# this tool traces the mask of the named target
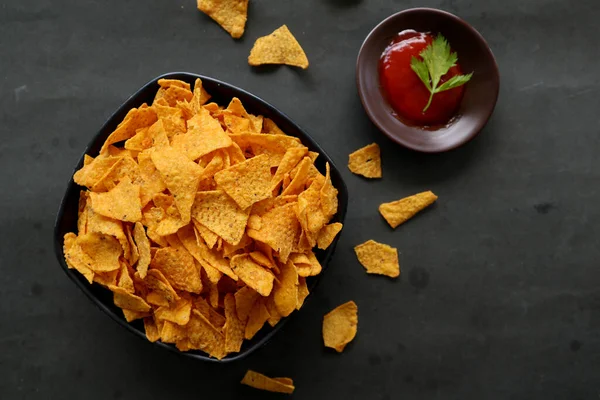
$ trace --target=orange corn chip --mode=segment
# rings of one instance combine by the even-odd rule
[[[338,352],[342,352],[347,344],[353,340],[357,333],[358,315],[358,310],[357,306],[352,300],[339,306],[324,316],[322,330],[324,343],[326,347],[334,348]]]
[[[164,320],[170,321],[177,324],[182,326],[186,325],[189,321],[192,307],[192,301],[188,298],[183,297],[174,303],[168,306],[163,306],[156,309],[154,313],[156,318]]]
[[[147,312],[151,310],[151,308],[142,298],[131,293],[122,288],[115,286],[109,286],[109,288],[114,294],[114,304],[121,308],[133,311],[142,312]]]
[[[153,162],[160,173],[164,182],[171,193],[174,197],[176,206],[179,211],[183,223],[188,223],[190,219],[192,205],[194,202],[194,198],[202,173],[202,168],[188,158],[180,152],[172,148],[164,147],[166,148],[157,149],[150,154]]]
[[[188,339],[192,348],[196,348],[206,352],[210,355],[218,359],[222,358],[226,355],[225,348],[225,338],[218,328],[213,325],[197,310],[192,310],[190,321],[186,327],[187,329]]]
[[[282,196],[298,194],[304,190],[306,182],[307,182],[309,169],[312,164],[312,160],[308,157],[306,157],[298,164],[298,169],[290,183],[284,189],[281,194]]]
[[[271,378],[251,370],[248,370],[240,383],[258,389],[273,392],[292,394],[294,391],[293,381],[289,378]]]
[[[188,121],[188,132],[184,135],[178,135],[173,138],[173,147],[185,154],[191,160],[195,160],[206,154],[216,150],[226,148],[232,145],[232,141],[227,134],[223,130],[217,120],[212,118],[209,112],[202,107],[198,113]]]
[[[113,168],[116,163],[121,161],[121,158],[109,156],[98,156],[75,173],[73,177],[74,181],[79,185],[90,188],[97,184],[101,179],[104,176]]]
[[[361,175],[367,178],[381,178],[382,176],[380,149],[377,143],[373,143],[358,150],[357,150],[349,155],[348,167],[353,174]]]
[[[140,191],[140,186],[132,183],[130,179],[124,179],[113,189],[106,193],[97,193],[91,192],[90,195],[91,204],[93,211],[101,215],[115,219],[130,222],[136,222],[141,220],[142,216],[141,212]]]
[[[370,240],[355,247],[355,252],[359,261],[365,268],[367,273],[384,275],[393,278],[399,276],[400,272],[397,249],[393,248],[387,245]]]
[[[432,191],[427,191],[392,202],[388,203],[384,203],[379,206],[379,210],[381,214],[392,228],[394,228],[410,219],[419,212],[435,202],[438,198]]]
[[[190,84],[186,82],[180,80],[174,79],[166,79],[162,78],[157,81],[157,82],[162,88],[167,89],[172,86],[176,86],[185,89],[190,90]]]
[[[144,279],[146,275],[150,261],[150,244],[143,226],[140,222],[136,222],[134,228],[134,237],[139,253],[139,258],[137,266],[137,270],[139,273],[141,278]]]
[[[309,291],[306,283],[306,279],[302,277],[299,277],[298,280],[299,280],[297,298],[297,304],[296,309],[299,310],[302,306],[303,305],[306,298],[309,294]]]
[[[263,121],[262,132],[270,134],[273,134],[286,135],[277,125],[274,121],[268,118],[264,118]]]
[[[277,167],[280,163],[289,148],[298,147],[304,147],[301,143],[299,139],[294,137],[281,135],[270,135],[247,133],[249,134],[233,134],[229,137],[240,147],[242,151],[249,151],[255,156],[263,154],[267,155],[270,161],[269,162],[271,167]]]
[[[263,296],[267,296],[272,292],[274,277],[272,273],[252,260],[247,254],[232,256],[231,263],[231,267],[236,275],[246,284]]]
[[[190,103],[192,110],[194,114],[200,113],[201,106],[205,104],[210,98],[210,94],[206,92],[203,87],[201,79],[197,78],[194,84],[193,97]]]
[[[224,191],[233,198],[241,209],[246,209],[255,203],[271,196],[270,183],[271,185],[271,176],[269,158],[265,155],[259,155],[215,174],[214,178],[219,188]]]
[[[328,248],[331,244],[337,235],[341,230],[343,226],[341,223],[337,222],[325,226],[320,230],[317,239],[317,244],[319,248],[324,250]]]
[[[211,250],[215,245],[218,239],[218,235],[211,231],[195,219],[192,219],[196,231]]]
[[[272,293],[265,301],[265,305],[269,314],[270,315],[268,320],[267,321],[271,327],[272,327],[276,326],[279,321],[280,321],[282,317],[277,309],[275,305],[274,298],[273,294]]]
[[[155,342],[160,339],[160,336],[157,325],[152,317],[145,317],[144,320],[144,326],[147,339],[151,342]]]
[[[277,310],[281,316],[285,317],[287,316],[296,309],[298,298],[298,277],[296,269],[292,262],[288,261],[287,263],[281,266],[281,272],[279,275],[279,282],[276,283],[274,287],[274,302]]]
[[[250,210],[244,210],[240,209],[236,202],[223,191],[217,190],[218,191],[197,192],[193,207],[192,214],[196,220],[229,243],[235,245],[239,243],[244,233]]]
[[[252,66],[257,66],[265,64],[284,64],[292,66],[296,66],[305,69],[309,66],[309,62],[302,48],[285,24],[271,34],[257,39],[252,49],[248,58],[248,63]]]
[[[108,152],[109,145],[126,140],[134,136],[137,129],[151,126],[157,119],[156,113],[152,107],[147,107],[145,104],[141,107],[132,109],[128,113],[123,121],[108,137],[100,150],[100,154],[104,154]]]
[[[238,316],[240,320],[245,322],[248,318],[253,307],[256,301],[261,297],[259,293],[252,289],[248,286],[244,286],[235,293],[236,307],[236,311]]]
[[[193,257],[202,265],[214,268],[215,269],[235,280],[239,279],[230,267],[228,262],[221,257],[215,252],[211,250],[203,243],[197,240],[192,226],[188,225],[178,231],[177,235],[182,244]],[[217,283],[212,279],[210,280],[214,283]]]
[[[218,312],[204,299],[201,297],[197,297],[194,301],[194,309],[198,310],[212,325],[219,328],[223,327],[226,323],[226,318]]]
[[[249,340],[253,338],[256,333],[261,329],[270,317],[269,313],[262,299],[259,299],[254,305],[250,313],[245,329],[244,338]]]
[[[157,250],[156,254],[150,264],[151,268],[155,268],[161,271],[172,285],[177,289],[194,293],[199,293],[202,289],[202,284],[200,278],[200,273],[195,266],[193,257],[183,248],[168,247]]]
[[[244,338],[244,324],[238,317],[236,310],[236,305],[235,296],[229,292],[225,297],[224,303],[226,323],[224,328],[225,340],[225,350],[228,352],[239,352],[241,348]]]
[[[238,39],[243,35],[247,18],[248,0],[197,0],[197,8],[206,14],[220,25],[225,30],[230,34],[232,38]]]
[[[70,248],[75,250],[79,248],[83,254],[80,254],[80,260],[86,264],[86,267],[95,272],[109,272],[120,268],[119,258],[122,253],[122,248],[120,244],[114,237],[94,232],[90,232],[77,238],[75,245]]]
[[[268,244],[271,248],[279,253],[279,258],[281,262],[286,262],[288,257],[299,238],[300,234],[300,226],[296,217],[295,211],[296,205],[294,202],[280,207],[274,208],[262,216],[262,225],[260,230],[247,229],[248,236],[254,239]]]
[[[305,147],[294,147],[287,150],[280,162],[276,172],[271,181],[272,189],[276,189],[278,185],[282,182],[285,174],[290,172],[306,155],[309,150]]]

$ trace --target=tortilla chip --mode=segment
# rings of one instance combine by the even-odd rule
[[[299,280],[297,298],[297,304],[296,309],[299,310],[302,306],[303,305],[306,298],[309,294],[309,291],[307,286],[306,279],[302,277],[299,277],[298,280]]]
[[[271,135],[249,133],[245,134],[233,134],[229,137],[239,146],[242,151],[248,152],[256,156],[263,154],[269,156],[269,162],[271,167],[277,167],[280,163],[289,148],[298,147],[304,147],[298,138],[280,135]]]
[[[117,281],[117,286],[122,288],[131,293],[135,293],[134,283],[133,282],[132,277],[129,270],[129,267],[124,260],[121,264]]]
[[[184,224],[189,222],[191,217],[191,209],[194,202],[194,198],[203,170],[197,164],[190,160],[181,152],[169,147],[157,149],[151,153],[152,160],[169,190],[174,197],[176,206],[181,216],[181,219]]]
[[[384,275],[393,278],[399,277],[400,269],[398,259],[398,254],[397,249],[384,244],[370,240],[360,245],[359,245],[354,248],[356,254],[359,261],[365,268],[367,273]]]
[[[309,62],[302,48],[285,24],[269,35],[261,37],[256,40],[248,58],[249,65],[256,66],[267,64],[284,64],[292,66],[296,66],[305,69],[309,66]]]
[[[173,138],[173,147],[185,154],[191,160],[196,160],[202,156],[219,149],[223,149],[232,145],[232,141],[216,119],[213,118],[207,110],[201,107],[199,112],[187,122],[188,126],[188,132],[184,135],[178,135]]]
[[[226,128],[228,132],[233,133],[244,133],[250,130],[250,125],[251,121],[235,115],[227,113],[224,113],[223,117],[223,121]]]
[[[300,225],[296,217],[295,211],[296,207],[296,203],[290,203],[273,209],[262,216],[262,225],[260,230],[248,229],[247,232],[249,237],[262,242],[268,244],[271,248],[279,253],[279,258],[281,262],[286,262],[290,253],[300,237]]]
[[[157,116],[154,109],[152,107],[148,107],[144,104],[142,107],[134,108],[128,112],[125,118],[112,133],[108,137],[100,150],[100,154],[105,154],[108,152],[108,148],[111,144],[123,141],[133,137],[138,129],[151,126],[155,122],[157,121]]]
[[[279,313],[275,305],[273,293],[267,298],[265,300],[265,305],[269,314],[270,315],[268,320],[267,321],[271,327],[272,327],[276,326],[279,321],[280,321],[282,317]]]
[[[353,340],[357,333],[358,315],[358,310],[357,306],[352,300],[339,306],[324,316],[322,330],[324,343],[326,347],[334,348],[338,352],[342,352],[347,344]]]
[[[315,236],[328,221],[321,206],[321,191],[324,182],[315,179],[308,188],[298,196],[298,200],[296,208],[296,212],[298,220],[302,225],[303,230],[309,235],[308,237],[311,247],[315,244],[316,240]]]
[[[157,82],[162,88],[167,89],[172,86],[175,86],[189,90],[190,90],[190,84],[181,80],[173,79],[168,79],[162,78],[157,81]]]
[[[252,260],[247,254],[232,256],[231,263],[231,267],[236,275],[246,284],[263,296],[267,296],[272,292],[274,277],[272,273]]]
[[[324,250],[328,248],[331,244],[337,235],[341,230],[343,226],[341,223],[337,222],[324,226],[319,232],[317,238],[317,242],[318,248]]]
[[[220,25],[225,30],[230,34],[232,38],[238,39],[243,35],[247,18],[248,0],[197,0],[197,8],[206,14]]]
[[[197,233],[209,248],[212,249],[215,245],[218,239],[218,235],[211,231],[195,219],[192,219],[195,228]]]
[[[261,329],[270,317],[269,313],[264,303],[263,299],[259,299],[254,305],[250,313],[245,329],[244,338],[248,340],[252,339],[257,332]]]
[[[212,325],[218,328],[222,328],[226,323],[226,318],[214,309],[205,299],[201,297],[197,297],[194,301],[194,309],[198,310]]]
[[[381,178],[382,176],[380,149],[377,143],[373,143],[357,150],[349,155],[348,167],[353,174],[361,175],[367,178]]]
[[[248,318],[253,307],[255,303],[262,296],[254,290],[247,286],[243,286],[235,293],[236,307],[236,311],[239,319],[245,322]]]
[[[178,301],[168,306],[162,306],[155,310],[154,314],[157,319],[167,320],[182,326],[186,325],[189,321],[192,307],[192,302],[189,298],[181,297]]]
[[[162,192],[167,188],[162,178],[160,173],[156,168],[151,159],[150,153],[146,152],[142,152],[138,156],[139,169],[141,181],[140,194],[140,198],[142,207],[145,207],[152,198],[157,194]]]
[[[262,132],[264,133],[273,134],[286,135],[277,125],[274,121],[269,118],[265,118],[263,119]]]
[[[105,193],[98,193],[90,192],[91,205],[94,212],[107,217],[128,222],[138,222],[142,219],[140,196],[140,186],[132,183],[130,179],[124,179],[113,189]]]
[[[115,286],[109,286],[109,288],[114,294],[114,304],[121,308],[133,311],[142,312],[147,312],[151,310],[151,308],[142,298],[131,293],[122,288]]]
[[[160,270],[156,269],[149,269],[145,278],[144,282],[149,289],[154,292],[162,298],[168,302],[166,303],[172,304],[178,300],[179,300],[179,297],[173,288],[171,284],[166,278]],[[161,302],[157,302],[152,304],[161,305],[165,305]],[[147,297],[150,298],[150,292]]]
[[[306,182],[307,182],[309,169],[312,164],[312,161],[309,157],[305,157],[298,165],[298,169],[290,183],[284,189],[281,194],[282,196],[291,195],[296,195],[304,191]]]
[[[298,277],[296,269],[292,262],[288,261],[287,263],[281,266],[281,272],[278,276],[279,280],[274,287],[274,302],[277,310],[281,316],[286,317],[296,309],[298,298]]]
[[[271,186],[274,191],[282,181],[285,175],[291,171],[306,155],[309,150],[305,147],[295,147],[288,149],[281,160],[276,172],[271,181]]]
[[[225,348],[225,338],[218,328],[211,324],[209,320],[205,317],[197,310],[192,310],[190,321],[187,326],[188,339],[192,347],[204,351],[214,358],[221,359],[226,355]]]
[[[211,97],[211,96],[203,87],[201,79],[197,78],[194,84],[193,97],[190,103],[193,113],[196,114],[200,112],[201,106],[205,104]]]
[[[86,267],[95,272],[107,272],[120,269],[119,257],[122,255],[122,248],[119,242],[113,237],[108,235],[91,232],[77,237],[75,244],[70,248],[76,251],[78,247],[84,255],[78,254],[75,258],[84,263]],[[78,263],[70,259],[75,266]]]
[[[197,192],[192,211],[193,216],[196,220],[229,243],[235,245],[239,243],[244,233],[249,215],[250,209],[244,210],[240,209],[236,202],[223,191],[215,191]]]
[[[190,102],[193,96],[192,92],[188,89],[177,86],[171,86],[165,90],[163,98],[170,107],[176,107],[177,103],[185,101]]]
[[[150,266],[161,271],[172,285],[175,289],[186,291],[193,293],[200,293],[202,289],[202,283],[200,279],[200,273],[195,266],[193,257],[183,248],[168,247],[157,250],[156,254],[152,260]]]
[[[139,258],[136,269],[139,273],[141,278],[144,279],[147,273],[148,267],[150,263],[150,243],[146,235],[145,229],[141,223],[136,222],[134,228],[134,237],[138,250],[139,254]]]
[[[271,378],[251,370],[248,370],[240,383],[258,389],[273,392],[292,394],[295,388],[291,379],[289,378]]]
[[[103,176],[104,176],[113,168],[116,163],[121,161],[121,157],[104,156],[100,156],[86,164],[74,174],[73,179],[79,185],[91,188],[99,182]]]
[[[379,206],[379,210],[381,214],[392,228],[394,228],[410,219],[419,212],[435,202],[438,198],[432,191],[427,191],[392,202],[388,203],[384,203]]]
[[[225,297],[224,303],[226,323],[224,328],[225,340],[225,351],[230,352],[239,352],[241,348],[244,338],[244,323],[238,317],[236,310],[236,303],[234,294],[228,293]]]
[[[233,198],[241,209],[245,210],[253,204],[271,196],[271,192],[270,188],[271,182],[271,176],[269,158],[265,155],[260,155],[247,160],[246,161],[219,172],[214,175],[218,188],[226,192],[229,196]]]
[[[160,339],[160,335],[156,324],[153,317],[145,317],[143,323],[144,321],[144,326],[147,339],[151,342],[155,342]]]
[[[329,163],[326,163],[326,175],[324,183],[321,189],[320,198],[321,204],[321,208],[326,220],[329,221],[337,211],[338,207],[338,201],[337,197],[338,191],[333,185],[331,181],[330,174],[330,168]]]
[[[76,242],[77,237],[72,233],[67,233],[64,237],[64,243],[63,250],[68,268],[75,269],[85,277],[91,285],[94,279],[94,272],[91,268],[91,259],[82,251],[80,246]]]
[[[123,315],[127,322],[131,322],[140,319],[150,316],[150,312],[141,312],[124,309],[122,309]]]

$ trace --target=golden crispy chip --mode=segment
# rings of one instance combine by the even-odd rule
[[[194,301],[194,308],[200,312],[212,325],[219,328],[223,327],[226,323],[226,318],[214,309],[206,300],[201,297],[197,297]]]
[[[252,213],[249,217],[247,225],[250,229],[260,230],[262,226],[262,219],[260,216],[253,214]]]
[[[370,240],[355,247],[355,252],[359,261],[365,268],[367,273],[384,275],[393,278],[399,276],[400,272],[397,249],[384,244]]]
[[[188,251],[204,268],[211,267],[235,280],[239,279],[230,267],[228,261],[224,259],[217,253],[209,248],[203,243],[197,240],[193,227],[191,225],[187,225],[179,230],[176,234],[183,245]],[[218,280],[211,279],[211,282],[216,283]],[[215,276],[214,275],[211,270],[211,276]]]
[[[269,318],[267,321],[271,327],[274,327],[280,321],[282,317],[277,309],[275,305],[273,293],[267,298],[265,300],[265,305],[269,314]]]
[[[128,225],[126,226],[125,232],[129,246],[130,250],[130,256],[125,258],[129,261],[130,265],[135,265],[137,262],[139,258],[139,251],[136,245],[132,236],[132,226]]]
[[[181,215],[175,204],[174,197],[172,196],[161,193],[154,196],[153,201],[156,206],[162,208],[164,212],[163,219],[159,221],[158,225],[156,227],[156,233],[161,236],[167,236],[176,233],[179,228],[187,224],[182,219]]]
[[[264,118],[263,120],[262,131],[264,133],[273,134],[286,135],[277,125],[274,121],[268,118]]]
[[[241,102],[237,97],[233,97],[226,110],[232,114],[241,118],[248,120],[248,126],[246,130],[255,133],[261,133],[262,128],[263,116],[255,116],[248,113],[247,112]],[[223,115],[226,116],[227,114]]]
[[[353,174],[361,175],[367,178],[381,178],[382,176],[380,149],[377,143],[373,143],[357,150],[349,155],[348,167]]]
[[[244,210],[240,209],[236,202],[223,191],[218,190],[214,191],[198,192],[193,206],[192,213],[195,219],[203,225],[232,245],[238,244],[242,238],[249,215],[250,209]]]
[[[338,207],[338,201],[337,197],[338,191],[333,185],[331,181],[330,174],[330,168],[329,163],[326,163],[326,175],[324,183],[321,189],[320,197],[321,203],[321,207],[326,220],[329,221],[337,211]]]
[[[245,233],[240,241],[237,245],[231,245],[226,242],[223,243],[222,248],[222,254],[224,258],[229,258],[238,253],[242,252],[247,253],[246,248],[252,244],[253,242]]]
[[[216,150],[226,148],[232,145],[232,141],[216,119],[213,119],[209,112],[201,107],[199,113],[193,117],[188,122],[188,132],[184,135],[178,135],[173,138],[173,147],[179,150],[183,153],[191,160],[195,160],[206,154],[210,153]]]
[[[229,133],[237,134],[241,133],[245,133],[250,130],[250,126],[251,120],[247,119],[228,113],[224,113],[223,117],[223,121],[226,128]]]
[[[158,295],[163,299],[167,301],[168,304],[171,304],[180,299],[179,297],[168,280],[166,278],[160,270],[155,269],[151,269],[147,271],[147,273],[144,282],[148,288]],[[153,304],[160,305],[166,305],[162,302],[153,302]],[[155,295],[155,299],[158,300],[158,299]],[[147,296],[150,297],[150,294]]]
[[[427,191],[392,202],[388,203],[384,203],[379,206],[379,210],[381,214],[392,228],[394,228],[410,219],[419,212],[435,202],[438,198],[432,191]]]
[[[228,352],[239,352],[241,348],[244,338],[244,323],[238,317],[236,310],[236,303],[234,294],[229,293],[225,296],[224,305],[226,322],[224,327],[225,341],[225,350]]]
[[[79,185],[91,188],[95,185],[113,168],[116,163],[121,161],[121,157],[103,156],[98,156],[75,173],[73,177],[74,181]]]
[[[125,262],[121,262],[121,266],[118,277],[117,282],[117,286],[122,288],[131,293],[135,293],[134,283],[133,282],[129,269],[130,268]]]
[[[161,341],[165,343],[175,343],[186,339],[187,335],[187,329],[172,322],[168,321],[163,321],[162,328],[160,331]]]
[[[172,86],[175,86],[189,90],[190,90],[190,84],[186,82],[180,80],[174,79],[166,79],[162,78],[157,81],[157,82],[162,88],[167,89]]]
[[[142,224],[147,227],[146,233],[148,238],[152,240],[155,243],[162,247],[167,247],[168,244],[165,238],[157,234],[157,229],[158,225],[165,217],[165,213],[163,209],[156,207],[152,207],[145,210],[142,215]]]
[[[204,170],[202,175],[202,179],[205,180],[213,178],[216,173],[227,167],[225,167],[223,151],[217,151],[216,153],[214,152],[208,154],[201,158],[201,162],[205,157],[210,157],[210,161],[204,166]]]
[[[144,228],[142,224],[137,221],[134,226],[134,237],[139,253],[139,258],[136,269],[139,273],[141,278],[144,279],[146,275],[151,258],[150,257],[150,244],[148,239]]]
[[[201,79],[197,78],[194,84],[193,97],[190,103],[193,113],[195,114],[199,113],[202,106],[209,100],[211,96],[206,91],[203,87]]]
[[[123,314],[127,322],[131,322],[137,320],[137,319],[141,319],[149,316],[149,312],[142,312],[134,311],[126,309],[122,309]]]
[[[233,134],[229,136],[240,148],[243,151],[249,152],[255,156],[266,154],[269,158],[270,167],[277,167],[280,163],[289,148],[298,147],[304,147],[301,143],[299,139],[294,137],[281,135],[271,135],[248,133],[246,134]]]
[[[164,182],[171,193],[174,197],[176,206],[181,216],[181,219],[184,224],[189,222],[191,217],[191,209],[194,202],[194,198],[203,170],[197,164],[190,160],[182,153],[172,148],[164,147],[166,148],[157,149],[150,154],[153,162],[160,173]]]
[[[255,203],[271,196],[270,183],[271,185],[271,174],[270,170],[269,157],[265,155],[259,155],[215,174],[214,178],[217,183],[218,188],[226,192],[229,196],[233,198],[241,209],[246,209]]]
[[[263,299],[259,299],[254,305],[250,313],[245,329],[244,338],[249,340],[253,338],[256,333],[260,330],[267,321],[269,319],[270,315],[264,303]]]
[[[159,307],[155,312],[155,317],[158,319],[167,320],[182,326],[186,325],[189,321],[192,307],[192,301],[188,298],[182,297],[172,305]]]
[[[76,242],[77,236],[71,232],[64,235],[64,245],[63,247],[65,258],[68,268],[75,269],[85,277],[91,285],[94,280],[94,272],[91,268],[91,259],[82,251],[80,246]]]
[[[249,65],[253,66],[257,66],[265,64],[284,64],[292,66],[296,66],[305,69],[309,66],[309,62],[302,48],[285,24],[269,35],[257,39],[249,55],[248,60]]]
[[[243,35],[247,18],[248,0],[197,0],[197,8],[206,14],[220,25],[225,30],[230,34],[232,38],[238,39]]]
[[[120,268],[119,258],[123,251],[121,245],[114,237],[108,235],[91,232],[77,237],[75,244],[71,248],[71,250],[79,248],[83,254],[83,257],[80,253],[78,259],[85,264],[85,266],[95,272],[107,272],[117,270]],[[76,263],[72,262],[77,268]]]
[[[195,219],[192,219],[195,228],[198,236],[198,234],[211,250],[215,245],[219,236],[214,233]]]
[[[113,167],[90,189],[94,192],[102,192],[112,190],[120,182],[126,179],[130,180],[136,184],[141,180],[139,167],[135,160],[129,155],[119,156],[119,161],[113,165]]]
[[[357,333],[358,315],[358,310],[357,306],[352,300],[339,306],[324,316],[322,330],[324,343],[326,347],[334,348],[338,352],[342,352],[347,344],[353,340]]]
[[[86,233],[95,232],[112,236],[117,238],[123,249],[124,257],[129,259],[130,255],[130,246],[123,228],[122,222],[114,219],[103,216],[93,211],[91,205],[91,201],[88,200],[86,204],[86,209],[85,213],[86,217]]]
[[[130,110],[123,121],[119,125],[108,137],[100,150],[100,154],[106,154],[108,151],[108,147],[112,144],[126,140],[134,136],[137,129],[151,126],[155,122],[157,121],[157,116],[155,111],[152,107],[148,107],[145,103],[143,106]]]
[[[165,90],[163,98],[170,107],[176,107],[177,103],[185,101],[190,102],[193,96],[192,92],[188,89],[177,86],[171,86]]]
[[[317,238],[317,242],[318,248],[324,250],[328,248],[331,244],[337,235],[341,230],[343,226],[341,223],[337,222],[335,223],[329,224],[323,227],[319,232]]]
[[[115,219],[130,222],[136,222],[142,219],[140,196],[140,186],[132,183],[129,179],[124,179],[113,189],[105,193],[97,193],[91,192],[90,195],[91,204],[93,211],[101,215]]]
[[[154,125],[150,128],[150,132],[154,129],[156,133],[159,133],[163,139],[159,141],[155,141],[154,147],[159,147],[164,145],[164,139],[170,139],[166,141],[166,145],[169,145],[169,140],[173,138],[175,135],[187,132],[186,123],[182,109],[178,107],[173,107],[157,104],[153,105],[159,119],[163,124],[155,129]],[[156,136],[155,134],[151,134],[152,138]],[[177,105],[183,102],[177,101]]]
[[[259,251],[254,251],[250,253],[249,252],[249,256],[257,263],[267,268],[273,268],[274,264],[272,260],[268,258],[265,254]]]
[[[131,293],[122,288],[115,286],[110,285],[109,288],[114,294],[114,304],[121,308],[133,311],[142,312],[147,312],[151,310],[151,308],[142,298]]]
[[[193,258],[183,246],[179,248],[170,247],[157,250],[156,254],[152,260],[150,266],[161,271],[172,285],[177,289],[194,293],[199,293],[202,289],[202,283],[200,277],[200,271],[197,269]]]
[[[246,284],[263,296],[268,296],[271,292],[273,288],[274,275],[267,269],[266,269],[255,262],[246,254],[243,254],[232,257],[231,262],[231,267],[236,275]]]
[[[305,185],[307,181],[309,169],[312,164],[312,160],[308,157],[306,157],[298,164],[298,169],[296,173],[290,183],[284,189],[281,194],[282,196],[298,194],[304,191]]]
[[[272,190],[276,189],[283,179],[285,174],[289,173],[306,155],[309,150],[305,147],[295,147],[288,149],[281,160],[276,172],[271,181]]]
[[[299,277],[298,280],[299,280],[297,298],[297,304],[296,309],[299,310],[302,306],[303,305],[306,298],[309,294],[309,291],[306,283],[306,279],[303,277]]]
[[[271,378],[251,370],[248,370],[240,383],[258,389],[273,392],[292,394],[294,391],[293,381],[289,378]]]
[[[160,339],[160,336],[157,325],[152,317],[145,317],[143,323],[144,321],[144,326],[147,339],[151,342],[155,342]]]
[[[303,230],[311,236],[308,237],[311,247],[315,244],[316,240],[315,236],[328,221],[321,206],[321,190],[324,182],[316,179],[307,189],[298,196],[298,200],[296,208],[296,213],[299,221],[302,225]]]
[[[218,328],[211,324],[209,320],[197,310],[193,310],[190,320],[187,326],[188,339],[192,347],[199,349],[218,359],[224,358],[226,354],[225,347],[225,338]]]
[[[163,295],[163,293],[156,291],[152,291],[146,294],[146,302],[149,304],[159,306],[169,306],[169,302],[167,298]]]
[[[236,307],[236,311],[239,319],[245,322],[248,318],[253,307],[255,302],[261,297],[259,293],[247,286],[243,286],[235,293]]]
[[[286,317],[296,309],[298,297],[298,275],[295,267],[291,261],[286,262],[288,263],[281,265],[281,272],[278,276],[279,280],[274,287],[274,302],[278,312],[281,316]]]
[[[279,253],[279,258],[281,262],[286,262],[300,235],[300,226],[295,213],[296,203],[290,203],[273,209],[262,216],[262,225],[260,230],[248,229],[248,236],[254,239],[268,244],[271,248]]]
[[[160,193],[166,189],[166,186],[161,176],[151,159],[150,153],[146,152],[141,152],[138,156],[139,169],[141,181],[140,194],[140,198],[142,207],[145,207],[148,203],[156,194]]]

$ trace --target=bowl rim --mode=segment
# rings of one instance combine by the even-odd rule
[[[355,75],[357,89],[363,108],[372,122],[376,125],[378,129],[394,142],[413,150],[425,153],[439,153],[449,151],[457,148],[467,143],[480,133],[491,117],[496,106],[499,94],[500,78],[499,68],[495,57],[489,45],[483,36],[473,26],[463,19],[452,13],[439,9],[427,7],[418,7],[402,10],[387,17],[377,24],[369,33],[361,45],[357,56],[355,69],[356,71]],[[496,78],[493,94],[493,100],[489,111],[484,117],[477,119],[477,123],[470,129],[470,134],[448,146],[440,146],[436,148],[420,145],[404,139],[403,135],[397,135],[391,132],[376,118],[371,109],[370,103],[366,99],[366,90],[363,86],[360,72],[362,67],[364,53],[364,49],[371,44],[370,42],[377,32],[384,26],[401,16],[422,12],[428,12],[442,16],[451,20],[463,26],[478,40],[484,45],[485,50],[492,62],[493,74]]]
[[[199,350],[188,351],[184,352],[180,351],[172,344],[167,344],[160,341],[149,342],[144,333],[111,310],[107,305],[92,292],[92,288],[96,283],[90,284],[76,271],[68,268],[64,258],[61,224],[66,214],[66,203],[74,190],[79,191],[82,187],[76,184],[73,179],[73,175],[83,164],[84,157],[95,144],[111,132],[106,130],[114,120],[134,107],[141,105],[143,101],[139,99],[150,86],[158,86],[157,81],[161,79],[183,79],[193,80],[200,78],[205,83],[222,87],[237,93],[266,108],[271,113],[267,117],[272,119],[277,123],[282,120],[286,120],[288,125],[292,127],[295,132],[300,134],[302,143],[318,153],[330,166],[331,176],[335,177],[338,194],[338,211],[331,221],[344,222],[348,204],[348,191],[342,175],[333,160],[317,142],[303,129],[287,115],[263,99],[247,91],[236,86],[208,76],[187,72],[169,72],[160,75],[144,84],[124,101],[107,119],[90,140],[71,173],[66,189],[61,199],[54,223],[53,236],[55,254],[59,264],[70,279],[87,297],[94,304],[115,322],[129,332],[148,343],[188,358],[217,363],[227,363],[243,359],[262,347],[296,314],[302,310],[297,310],[288,317],[284,317],[262,337],[253,344],[251,339],[247,348],[238,353],[232,353],[220,360],[214,358]],[[340,232],[326,251],[322,251],[322,271],[311,283],[309,294],[305,300],[305,305],[319,284],[326,269],[333,255],[342,232]]]

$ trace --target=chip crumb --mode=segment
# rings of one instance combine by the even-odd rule
[[[395,201],[388,203],[384,203],[379,206],[379,210],[381,214],[391,227],[394,228],[407,221],[419,212],[435,202],[438,198],[432,191],[426,191]]]

